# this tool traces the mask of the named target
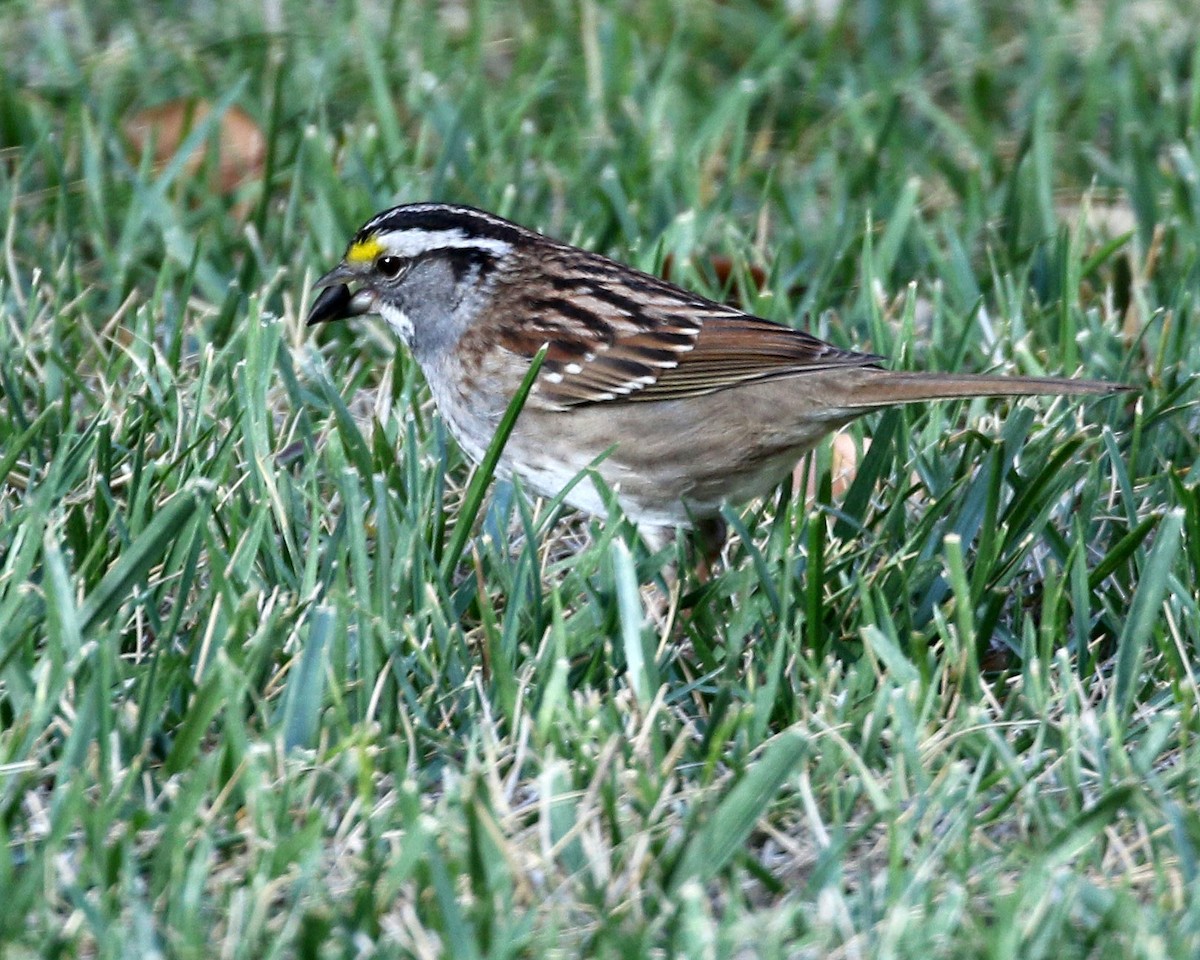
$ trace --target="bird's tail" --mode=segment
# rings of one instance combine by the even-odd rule
[[[1036,377],[930,373],[878,370],[856,383],[849,384],[845,400],[848,407],[879,407],[897,404],[960,398],[1044,395],[1106,395],[1133,389],[1125,385],[1104,381],[1055,377]]]

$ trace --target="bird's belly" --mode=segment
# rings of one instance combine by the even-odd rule
[[[627,516],[639,524],[658,526],[687,525],[693,520],[715,516],[725,502],[739,503],[767,494],[820,438],[858,414],[827,410],[815,418],[801,403],[794,409],[776,392],[754,384],[714,394],[660,402],[597,403],[559,411],[529,405],[522,411],[497,468],[501,476],[517,475],[528,492],[553,498],[574,482],[563,501],[592,515],[607,515],[607,498],[585,473],[590,467],[616,496]],[[480,462],[505,406],[498,395],[489,403],[465,403],[465,396],[438,396],[434,396],[447,427],[471,460]]]
[[[529,489],[546,496],[555,496],[582,471],[594,464],[595,472],[616,495],[626,515],[640,524],[659,526],[687,525],[693,520],[716,516],[725,502],[740,503],[766,494],[785,478],[799,458],[838,423],[799,423],[788,411],[772,410],[773,419],[752,402],[731,416],[728,398],[695,397],[681,402],[599,404],[558,412],[526,409],[519,421],[505,453],[505,467],[518,474]],[[587,477],[580,479],[564,498],[567,503],[588,513],[605,515],[607,502]]]

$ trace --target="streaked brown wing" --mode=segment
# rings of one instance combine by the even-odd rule
[[[747,314],[739,313],[733,316],[717,315],[706,318],[692,350],[682,356],[676,366],[663,372],[657,380],[628,399],[635,400],[663,400],[702,395],[749,382],[795,376],[841,367],[877,366],[883,357],[840,349],[807,333]]]
[[[601,257],[570,250],[571,260],[561,271],[542,272],[542,283],[517,281],[508,286],[511,314],[531,318],[518,330],[507,330],[501,337],[502,347],[529,358],[548,342],[549,346],[536,389],[539,402],[562,409],[597,402],[668,400],[711,393],[743,383],[796,375],[839,367],[873,365],[882,358],[837,348],[808,334],[697,296],[661,279],[632,270]],[[546,288],[544,277],[554,277],[553,289]]]

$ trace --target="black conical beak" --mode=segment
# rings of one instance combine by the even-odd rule
[[[365,288],[353,294],[346,281],[356,279],[356,273],[343,263],[320,278],[313,288],[323,290],[312,306],[306,320],[306,325],[310,326],[329,321],[343,319],[372,312],[375,304],[375,295]]]

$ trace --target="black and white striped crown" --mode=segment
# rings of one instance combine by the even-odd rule
[[[507,253],[522,240],[541,238],[538,234],[502,218],[470,206],[436,203],[413,203],[394,207],[375,216],[358,231],[347,250],[347,262],[369,262],[382,253],[402,257],[414,257],[437,250],[478,250],[497,256]]]

